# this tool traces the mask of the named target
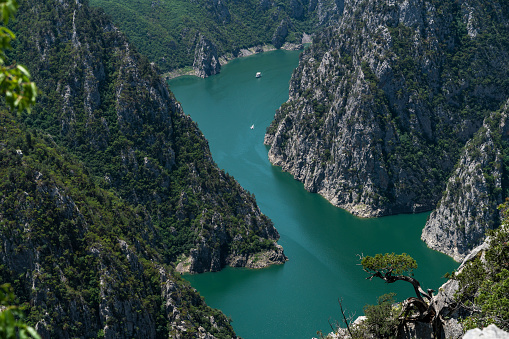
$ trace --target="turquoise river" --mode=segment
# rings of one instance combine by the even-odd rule
[[[232,324],[237,334],[246,339],[281,338],[311,338],[317,336],[317,331],[330,332],[329,322],[333,324],[342,320],[337,298],[342,298],[347,314],[362,315],[363,305],[376,303],[379,295],[390,292],[398,292],[397,299],[403,299],[413,295],[413,290],[407,282],[387,284],[377,280],[365,280],[367,275],[359,265],[358,254],[371,255],[388,252],[407,253],[416,259],[419,265],[414,274],[423,287],[437,289],[446,280],[441,277],[458,266],[451,258],[427,248],[419,236],[429,214],[402,215],[373,219],[361,219],[333,206],[320,196],[305,191],[302,184],[269,163],[267,155],[268,149],[263,143],[265,129],[270,123],[277,108],[288,99],[289,82],[293,69],[297,66],[299,53],[279,50],[237,59],[224,66],[220,74],[204,79],[188,76],[180,77],[169,81],[170,87],[188,115],[195,120],[209,142],[212,154],[218,166],[234,176],[243,187],[255,195],[262,212],[272,219],[281,236],[280,242],[290,260],[286,264],[258,270],[224,268],[222,272],[185,276],[202,295],[209,305],[220,309],[232,319]],[[262,78],[254,78],[257,71],[262,72]]]

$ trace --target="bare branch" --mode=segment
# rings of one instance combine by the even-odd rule
[[[349,332],[351,338],[352,337],[353,339],[353,336],[349,326],[349,323],[345,315],[342,305],[342,297],[340,300],[338,297],[338,302],[340,306],[341,311],[343,318],[343,320],[347,327],[347,331]]]

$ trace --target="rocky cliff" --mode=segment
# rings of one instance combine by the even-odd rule
[[[253,196],[247,192],[228,174],[218,169],[212,159],[207,142],[193,121],[183,113],[182,109],[160,77],[157,67],[140,54],[102,12],[89,8],[86,2],[77,1],[23,0],[13,28],[19,38],[8,56],[28,67],[41,91],[38,102],[31,114],[23,113],[16,117],[2,113],[2,133],[0,142],[2,187],[0,192],[2,239],[0,273],[4,282],[10,282],[22,300],[29,305],[30,318],[45,337],[103,336],[108,337],[235,337],[227,320],[222,314],[207,307],[199,295],[181,280],[173,266],[189,259],[185,272],[219,271],[224,265],[257,267],[286,262],[283,250],[276,242],[279,236],[271,221],[261,213]]]
[[[202,35],[200,35],[198,43],[197,42],[194,58],[193,68],[196,76],[204,78],[219,73],[221,68],[221,64],[220,64],[216,46],[214,45]]]
[[[83,160],[91,173],[99,178],[103,187],[116,190],[129,204],[146,208],[159,233],[153,244],[161,248],[171,261],[182,255],[190,255],[190,249],[202,248],[204,243],[213,248],[219,265],[201,265],[203,270],[216,270],[225,265],[227,257],[279,248],[274,243],[279,236],[269,219],[260,212],[253,197],[241,187],[234,179],[218,169],[211,157],[207,142],[190,118],[184,115],[181,108],[159,76],[156,68],[134,50],[122,34],[98,12],[91,10],[84,4],[54,4],[50,1],[26,1],[16,24],[21,41],[16,50],[20,60],[34,70],[33,75],[43,92],[39,104],[25,121],[30,126],[43,128]],[[241,236],[236,243],[232,241],[237,235]]]
[[[484,119],[497,110],[508,99],[509,89],[506,81],[509,69],[507,38],[509,7],[503,2],[486,4],[478,1],[441,2],[423,1],[353,1],[344,2],[344,12],[338,25],[325,30],[303,54],[290,82],[290,98],[277,112],[265,138],[265,143],[270,146],[269,160],[302,181],[307,190],[321,194],[335,205],[346,209],[356,215],[367,217],[432,210],[441,197],[447,181],[461,157],[461,148],[482,128]]]
[[[213,338],[236,337],[227,319],[221,312],[207,307],[202,298],[174,270],[156,248],[150,245],[150,237],[156,236],[156,226],[147,211],[142,206],[135,209],[114,193],[100,188],[88,174],[88,169],[71,154],[54,143],[51,135],[32,130],[24,130],[4,110],[0,115],[0,222],[1,226],[0,275],[3,283],[11,283],[24,307],[28,322],[34,326],[43,338],[95,337],[108,338],[181,338],[189,336]]]
[[[452,256],[456,261],[462,261],[472,248],[478,245],[483,241],[487,230],[497,228],[500,224],[498,206],[504,201],[503,194],[506,183],[502,179],[507,175],[504,171],[504,147],[507,141],[507,105],[502,114],[495,114],[485,119],[483,126],[465,146],[454,171],[448,181],[446,190],[436,209],[431,214],[423,230],[422,239],[432,248]]]

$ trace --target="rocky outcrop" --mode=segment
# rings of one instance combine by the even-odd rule
[[[15,152],[15,143],[20,134],[20,125],[6,115],[2,115],[2,130],[0,134],[1,181],[0,216],[1,229],[0,270],[3,283],[11,283],[24,308],[28,318],[43,338],[95,337],[114,338],[145,338],[178,337],[198,332],[196,327],[207,327],[202,332],[211,338],[220,333],[236,337],[226,317],[206,306],[201,298],[144,239],[147,230],[154,227],[150,220],[142,220],[145,211],[128,207],[119,197],[96,186],[84,167],[67,151],[55,144],[49,136],[42,138],[34,135],[18,146],[23,149],[22,154]]]
[[[284,20],[282,20],[274,33],[271,41],[275,48],[281,48],[284,43],[289,31],[288,27],[288,23]]]
[[[399,213],[419,212],[433,209],[442,196],[447,181],[461,155],[461,149],[483,125],[484,119],[501,106],[509,96],[508,88],[498,80],[509,75],[509,52],[506,48],[479,38],[478,31],[490,35],[495,26],[507,32],[508,7],[500,3],[486,8],[478,1],[446,2],[386,1],[345,1],[343,15],[338,24],[315,37],[312,46],[304,52],[290,83],[290,98],[279,110],[265,137],[265,144],[270,145],[269,160],[302,182],[308,191],[321,194],[333,204],[360,216],[371,217]],[[480,9],[493,13],[490,21]],[[487,48],[494,53],[489,57],[483,54]],[[468,53],[461,41],[471,46]],[[457,30],[458,21],[466,28]],[[494,199],[489,202],[488,208],[493,208]],[[457,69],[470,69],[465,74]]]
[[[220,249],[211,249],[206,245],[192,250],[189,256],[180,260],[176,267],[176,271],[183,273],[199,273],[207,271],[218,271],[226,264],[231,267],[243,267],[255,269],[264,268],[271,265],[277,264],[281,264],[288,260],[281,246],[276,244],[273,249],[268,250],[256,253],[249,253],[234,255],[222,252]]]
[[[500,224],[499,212],[496,207],[503,202],[503,195],[502,180],[504,167],[501,144],[507,137],[503,131],[507,123],[507,111],[500,115],[492,116],[485,120],[483,126],[466,145],[453,173],[448,181],[446,190],[436,209],[431,214],[423,230],[422,238],[428,246],[451,256],[457,261],[462,261],[472,248],[478,245],[483,241],[487,230],[497,228]]]
[[[492,324],[481,330],[478,328],[467,331],[463,337],[463,339],[509,339],[509,333],[504,331],[500,329],[495,325]]]
[[[461,324],[461,320],[472,315],[472,310],[461,305],[457,301],[455,295],[459,288],[459,280],[451,279],[440,287],[438,293],[433,297],[432,301],[435,306],[435,310],[440,314],[442,323],[441,327],[444,338],[458,338],[462,336],[464,332],[463,325]],[[474,248],[463,260],[457,271],[458,273],[462,271],[465,266],[471,261],[478,257],[483,257],[485,253],[489,248],[490,244],[490,239],[487,239],[480,245]]]
[[[210,41],[200,34],[197,45],[196,46],[193,67],[195,71],[196,76],[204,78],[219,73],[221,68],[217,52],[216,46]]]

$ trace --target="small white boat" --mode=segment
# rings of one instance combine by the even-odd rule
[[[250,128],[250,129],[254,129],[254,123]]]
[[[262,76],[261,72],[257,72],[256,74],[256,78],[260,78]]]

